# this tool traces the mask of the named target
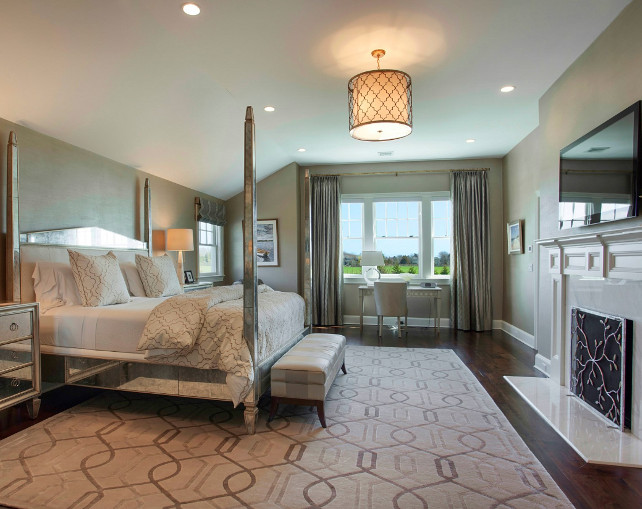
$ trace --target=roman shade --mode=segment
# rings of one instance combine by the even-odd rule
[[[197,197],[195,198],[196,212],[196,220],[202,222],[212,224],[218,226],[224,226],[226,223],[226,215],[225,204]]]

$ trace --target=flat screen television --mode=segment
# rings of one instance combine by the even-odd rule
[[[640,180],[642,176],[640,169],[641,156],[640,129],[641,102],[639,101],[626,109],[560,151],[559,204],[559,228],[564,229],[597,224],[638,216],[638,203]]]

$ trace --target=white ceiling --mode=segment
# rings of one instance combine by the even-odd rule
[[[538,98],[611,22],[631,0],[387,0],[197,0],[202,10],[197,18],[182,14],[180,0],[1,0],[0,41],[4,56],[0,79],[0,116],[128,165],[224,199],[242,190],[243,121],[246,105],[254,105],[257,134],[257,176],[261,179],[295,160],[300,165],[503,156],[538,124]],[[414,131],[409,137],[396,141],[376,143],[353,140],[348,134],[347,81],[354,74],[377,67],[369,52],[380,47],[387,50],[381,66],[407,71],[413,79]],[[500,86],[510,83],[518,87],[512,94],[499,94]],[[275,105],[275,113],[263,112],[264,105]],[[393,151],[392,157],[380,158],[379,151]],[[466,138],[476,138],[474,145],[465,143]]]

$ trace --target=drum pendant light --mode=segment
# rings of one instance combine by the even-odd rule
[[[377,59],[377,70],[368,71],[358,74],[350,79],[348,84],[349,100],[349,132],[353,138],[366,141],[383,141],[392,140],[404,137],[410,134],[412,130],[412,88],[410,76],[406,73],[398,70],[380,69],[379,59],[385,55],[385,49],[376,49],[370,54]]]

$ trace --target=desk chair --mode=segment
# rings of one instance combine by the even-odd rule
[[[376,281],[374,284],[374,293],[376,313],[378,319],[379,337],[382,337],[383,316],[397,316],[398,337],[401,337],[401,330],[400,317],[404,315],[405,319],[406,332],[407,330],[407,317],[408,313],[407,302],[407,283],[402,281]]]

